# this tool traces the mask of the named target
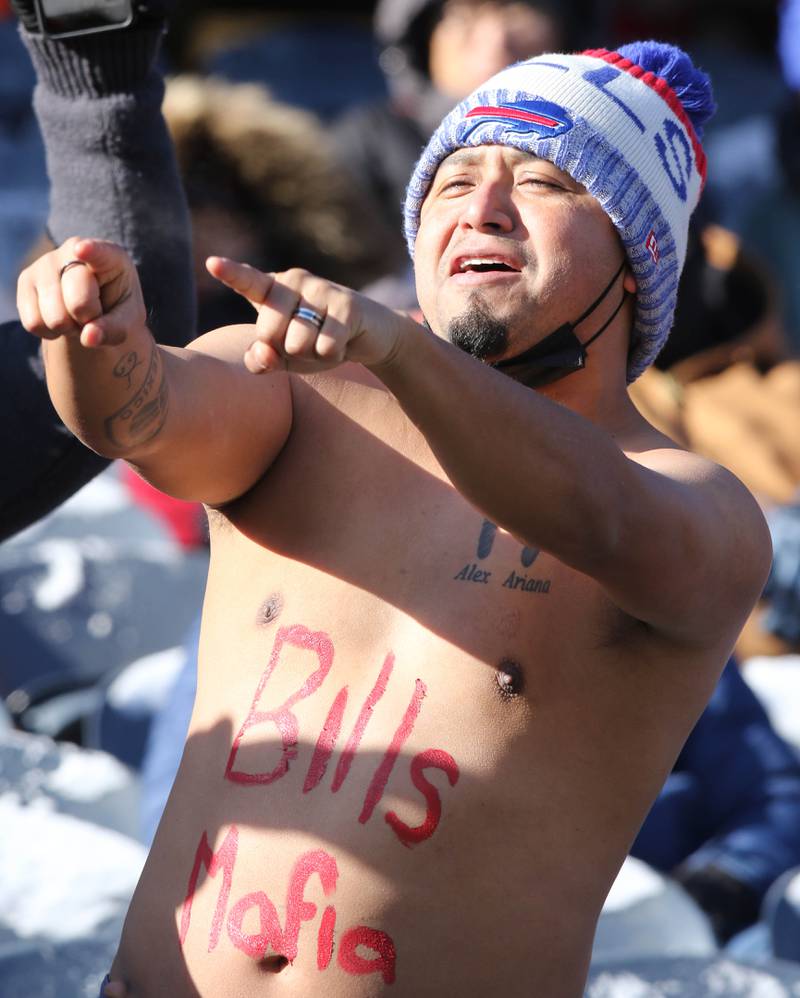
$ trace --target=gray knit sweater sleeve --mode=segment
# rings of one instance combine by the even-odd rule
[[[162,31],[157,25],[142,28],[56,41],[21,32],[38,74],[34,105],[45,143],[51,188],[51,203],[48,228],[56,245],[71,236],[95,236],[115,241],[127,249],[137,264],[148,309],[150,326],[159,342],[181,345],[195,336],[195,309],[188,212],[171,143],[161,112],[163,81],[156,64]]]
[[[80,38],[53,41],[22,33],[39,77],[34,100],[46,147],[51,186],[50,234],[57,245],[72,235],[104,237],[124,245],[137,263],[149,312],[149,325],[160,342],[183,344],[195,335],[195,309],[188,214],[172,147],[160,110],[164,84],[155,66],[162,31],[156,26]],[[3,356],[0,366],[0,458],[4,464],[0,482],[0,541],[31,524],[61,503],[109,464],[87,448],[62,424],[49,399],[37,340],[14,321],[0,326]]]

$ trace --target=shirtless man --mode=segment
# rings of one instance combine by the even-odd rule
[[[202,626],[197,697],[181,767],[132,904],[106,994],[363,998],[375,995],[570,998],[582,994],[598,913],[632,839],[705,703],[768,572],[768,533],[755,501],[730,473],[680,449],[642,420],[629,400],[625,385],[651,361],[669,330],[690,212],[699,197],[704,156],[694,128],[669,85],[621,56],[604,52],[545,56],[503,71],[447,117],[423,155],[409,189],[406,222],[427,329],[350,291],[299,271],[271,275],[216,257],[208,269],[255,304],[257,323],[210,332],[185,349],[154,346],[134,271],[121,251],[106,243],[73,239],[22,275],[20,318],[44,343],[50,392],[63,419],[94,450],[127,460],[159,488],[210,507],[211,563]],[[114,375],[121,356],[140,359],[129,382]],[[633,45],[627,54],[646,63],[662,51]],[[709,104],[706,78],[694,74],[695,88]]]

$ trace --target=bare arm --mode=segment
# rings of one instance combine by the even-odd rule
[[[241,495],[260,477],[283,446],[291,426],[291,404],[286,374],[259,381],[249,377],[240,359],[255,335],[253,326],[231,327],[206,335],[186,349],[157,346],[145,324],[145,309],[135,270],[123,250],[105,242],[73,239],[33,264],[19,279],[18,309],[25,328],[43,338],[49,395],[63,421],[85,444],[104,456],[125,458],[156,486],[178,497],[219,505]]]
[[[654,450],[629,458],[606,430],[469,357],[416,324],[361,296],[299,271],[264,276],[227,260],[213,263],[216,274],[260,306],[258,337],[244,357],[249,370],[257,373],[285,366],[298,371],[318,370],[348,359],[369,366],[392,392],[411,420],[419,427],[455,487],[486,516],[530,546],[546,550],[570,566],[596,579],[621,610],[676,640],[699,644],[731,644],[762,588],[769,566],[769,534],[757,504],[737,479],[712,463],[677,449]],[[298,299],[325,317],[320,330],[291,318]]]
[[[457,489],[489,517],[528,544],[548,551],[570,566],[598,580],[615,603],[628,614],[678,639],[714,641],[727,632],[732,642],[762,588],[769,566],[769,534],[757,504],[741,483],[719,466],[677,449],[653,450],[630,459],[607,432],[579,415],[506,378],[418,328],[408,330],[389,361],[373,368],[423,433]]]

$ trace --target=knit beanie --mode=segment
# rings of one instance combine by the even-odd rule
[[[715,111],[709,78],[694,66],[686,53],[672,45],[640,41],[611,52],[601,48],[575,55],[547,54],[513,65],[495,75],[448,114],[430,140],[416,166],[407,191],[405,207],[405,235],[412,258],[423,203],[441,161],[460,147],[505,144],[549,160],[586,188],[606,212],[619,233],[637,283],[636,306],[627,374],[630,383],[652,362],[666,340],[673,321],[680,274],[685,260],[689,219],[698,202],[705,181],[706,158],[700,142],[702,126]]]

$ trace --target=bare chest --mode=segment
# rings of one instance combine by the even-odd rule
[[[576,601],[591,608],[590,616],[608,614],[608,604],[594,585],[539,550],[503,531],[456,491],[413,426],[397,411],[375,413],[367,406],[358,422],[329,403],[313,395],[295,425],[287,448],[262,482],[227,514],[229,519],[214,527],[214,568],[256,580],[262,600],[281,577],[298,585],[306,594],[306,607],[323,601],[374,619],[385,629],[408,617],[424,629],[476,656],[492,654],[498,638],[530,648],[560,630],[561,612],[574,618]],[[513,475],[499,487],[514,490]]]

